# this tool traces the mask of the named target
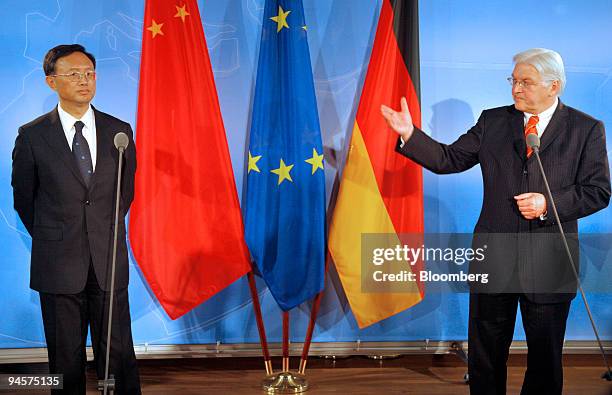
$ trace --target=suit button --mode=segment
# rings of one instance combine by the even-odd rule
[[[523,171],[523,175],[527,175],[528,173],[528,172],[525,168]]]
[[[84,205],[90,205],[90,201],[88,200],[87,199],[84,203],[86,204]]]

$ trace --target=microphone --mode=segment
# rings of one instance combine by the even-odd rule
[[[127,147],[129,144],[129,139],[126,133],[122,132],[118,132],[114,137],[114,144],[116,148],[120,151],[124,151]]]
[[[114,394],[115,388],[115,380],[114,375],[109,374],[112,327],[113,307],[117,253],[119,220],[120,199],[122,180],[122,166],[126,147],[129,145],[129,139],[127,134],[123,132],[117,132],[114,137],[114,144],[119,152],[118,159],[116,193],[115,197],[114,220],[113,240],[111,262],[111,273],[109,299],[109,307],[107,321],[106,348],[104,379],[98,380],[98,389],[103,395]]]
[[[527,135],[526,140],[527,145],[534,151],[538,151],[540,147],[540,139],[538,135],[534,133],[531,133]]]
[[[577,281],[577,284],[589,318],[594,333],[607,370],[602,376],[602,378],[608,381],[612,381],[612,371],[608,362],[605,351],[602,345],[598,331],[594,320],[584,291],[572,256],[566,238],[548,182],[539,154],[540,142],[540,137],[536,134],[528,134],[526,137],[526,142],[536,156],[539,167],[545,186],[547,194],[551,204],[553,213],[567,254],[569,259],[570,265]]]

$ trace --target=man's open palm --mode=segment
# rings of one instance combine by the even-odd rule
[[[404,142],[408,140],[413,133],[414,127],[412,123],[412,119],[405,96],[401,100],[401,110],[398,112],[384,105],[381,105],[381,112],[387,123],[391,128],[401,136]]]

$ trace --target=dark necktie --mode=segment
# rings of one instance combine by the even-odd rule
[[[92,160],[89,146],[82,132],[84,125],[83,121],[77,121],[74,125],[76,132],[72,144],[72,151],[77,163],[77,165],[84,180],[88,187],[93,173]]]

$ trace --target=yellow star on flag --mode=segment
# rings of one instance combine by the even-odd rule
[[[163,23],[159,24],[156,23],[155,20],[152,19],[152,25],[146,29],[152,32],[152,38],[155,38],[157,34],[161,35],[165,35],[164,34],[162,30]]]
[[[257,165],[257,162],[261,159],[262,155],[256,156],[252,156],[249,150],[248,157],[248,168],[247,175],[252,170],[257,171],[255,172],[260,172],[260,170]]]
[[[312,165],[312,174],[314,174],[318,168],[323,169],[323,160],[324,156],[323,154],[319,155],[316,150],[317,149],[313,148],[313,155],[314,156],[304,161]]]
[[[278,11],[278,15],[270,18],[272,20],[276,22],[277,22],[277,33],[281,31],[283,27],[288,28],[290,27],[287,23],[287,17],[291,11],[286,11],[286,13],[280,5],[279,4]]]
[[[277,174],[279,178],[278,181],[278,185],[279,185],[286,179],[292,182],[292,177],[291,179],[290,172],[291,170],[294,165],[291,165],[287,166],[284,162],[282,158],[281,157],[279,168],[270,171],[273,172],[271,173]]]
[[[183,23],[185,22],[185,17],[190,15],[191,14],[186,11],[186,5],[184,5],[181,7],[180,7],[177,5],[176,4],[177,14],[173,16],[175,17],[179,17],[181,18]]]

